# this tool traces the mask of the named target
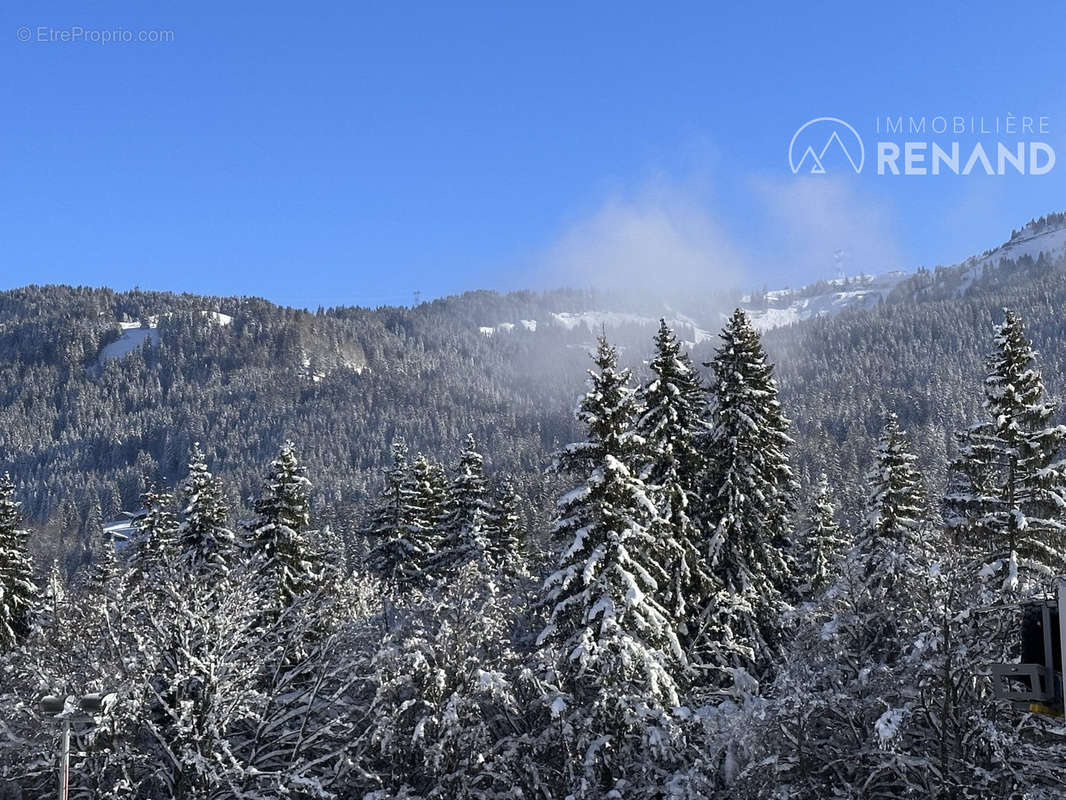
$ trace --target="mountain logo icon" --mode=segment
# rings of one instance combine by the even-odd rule
[[[827,164],[841,163],[839,158],[841,154],[856,174],[861,173],[865,160],[865,148],[860,136],[854,127],[839,118],[831,117],[819,117],[808,121],[798,128],[791,140],[788,153],[789,165],[794,175],[802,171],[808,174],[827,174]]]

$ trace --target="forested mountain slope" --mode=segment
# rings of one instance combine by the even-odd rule
[[[257,470],[287,437],[297,441],[318,493],[316,503],[349,518],[378,486],[392,438],[402,434],[412,448],[451,462],[466,432],[474,433],[487,456],[489,473],[516,475],[524,495],[540,503],[548,453],[576,434],[570,411],[582,386],[593,337],[603,328],[640,377],[658,317],[667,317],[697,364],[710,359],[724,314],[743,300],[739,296],[575,291],[464,294],[409,308],[292,310],[260,300],[48,286],[0,292],[0,470],[10,470],[25,499],[24,512],[37,524],[75,537],[97,502],[105,519],[136,506],[146,477],[174,484],[194,442],[201,441],[214,468],[227,476],[237,504],[252,493]],[[915,434],[922,463],[932,481],[940,481],[952,446],[950,434],[977,414],[976,388],[991,326],[1005,304],[1021,312],[1038,349],[1052,395],[1061,391],[1066,327],[1060,318],[1066,299],[1058,215],[1018,230],[1006,246],[956,266],[902,276],[878,299],[766,331],[765,340],[798,441],[795,459],[802,480],[824,468],[837,475],[853,475],[865,466],[882,410],[893,410]],[[134,334],[148,341],[122,355],[121,338]],[[855,513],[859,499],[845,497],[844,514]],[[746,306],[784,301],[746,297]],[[791,298],[821,296],[817,285]],[[1049,241],[1047,254],[1030,243]]]

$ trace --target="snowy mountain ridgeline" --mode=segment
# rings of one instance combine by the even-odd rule
[[[1004,245],[951,267],[822,281],[799,290],[697,296],[669,286],[658,296],[626,291],[472,292],[407,308],[294,310],[259,300],[37,285],[0,293],[0,799],[50,796],[55,786],[59,718],[39,701],[49,694],[71,715],[84,695],[101,695],[73,726],[71,797],[433,800],[618,800],[1060,797],[1066,741],[1053,701],[1024,714],[997,697],[988,665],[1019,659],[1020,601],[1046,592],[1050,576],[1066,574],[1066,417],[1055,400],[1066,395],[1066,216],[1053,214],[1017,230]]]

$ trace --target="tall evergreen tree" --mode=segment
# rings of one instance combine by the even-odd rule
[[[658,514],[633,466],[640,440],[633,430],[636,398],[628,385],[629,371],[618,369],[616,350],[600,337],[589,387],[576,416],[586,427],[587,438],[564,449],[556,458],[559,469],[578,478],[578,486],[559,500],[554,536],[563,543],[556,571],[544,581],[543,602],[548,610],[548,624],[537,639],[547,668],[553,733],[563,751],[558,754],[559,765],[567,774],[564,782],[578,797],[618,790],[648,763],[642,752],[650,747],[666,710],[678,704],[676,674],[683,657],[667,611],[656,599],[667,573],[656,559]]]
[[[9,649],[23,639],[29,631],[37,593],[37,587],[33,580],[32,562],[28,550],[28,533],[20,528],[21,522],[18,503],[15,499],[15,487],[7,472],[0,476],[0,651]]]
[[[116,556],[114,535],[102,525],[99,529],[91,534],[90,543],[89,582],[91,588],[98,593],[105,593],[113,586],[113,582],[120,572],[118,560]]]
[[[408,448],[403,438],[395,438],[391,445],[392,463],[384,475],[384,486],[381,497],[373,511],[366,533],[372,544],[368,560],[371,567],[380,575],[390,577],[399,574],[406,560],[411,557],[412,547],[407,540],[409,521],[408,515],[410,482],[409,475]]]
[[[58,560],[54,560],[40,595],[39,612],[36,616],[34,625],[44,637],[55,637],[63,623],[63,607],[67,600],[67,589],[62,570]]]
[[[827,588],[838,573],[839,563],[847,551],[848,544],[835,518],[835,508],[831,500],[828,479],[826,473],[821,473],[815,488],[813,498],[807,512],[806,525],[803,543],[804,547],[805,566],[808,571],[808,586],[810,595],[814,597]]]
[[[984,383],[984,408],[990,419],[959,434],[961,454],[952,466],[952,475],[944,505],[946,523],[958,542],[965,541],[984,550],[987,564],[1005,566],[1005,587],[1023,590],[1043,589],[1049,577],[1066,572],[1066,463],[1060,456],[1066,436],[1066,426],[1050,423],[1057,406],[1047,398],[1041,375],[1034,365],[1036,357],[1019,317],[1007,308],[1003,323],[995,328],[995,350],[988,360],[988,374]]]
[[[486,534],[488,542],[488,564],[493,568],[512,573],[521,570],[524,565],[526,534],[521,506],[521,498],[511,480],[506,478],[496,491],[496,497],[488,510],[486,524]]]
[[[143,577],[151,576],[175,558],[177,550],[177,540],[178,520],[173,508],[175,499],[172,494],[156,484],[149,484],[141,496],[142,511],[134,518],[133,525],[137,531],[131,539],[129,563],[131,571]]]
[[[258,559],[262,560],[261,575],[266,581],[276,609],[284,609],[297,597],[313,588],[319,580],[322,570],[307,539],[308,528],[310,523],[310,483],[295,453],[295,446],[287,441],[282,447],[277,458],[271,462],[269,472],[255,506],[256,516],[249,529],[249,543]]]
[[[190,457],[188,476],[182,484],[183,517],[177,533],[180,556],[186,566],[194,573],[202,576],[211,575],[223,578],[229,574],[234,553],[235,539],[233,532],[227,527],[228,509],[224,501],[221,482],[208,471],[203,451],[197,442]]]
[[[438,471],[422,454],[418,454],[412,465],[408,467],[406,445],[398,441],[393,443],[393,464],[386,477],[385,494],[372,520],[369,530],[378,541],[367,559],[372,569],[395,586],[401,588],[424,582],[430,560],[435,552],[439,538],[438,532],[444,499],[442,486],[439,480]]]
[[[674,334],[663,319],[655,338],[655,356],[649,364],[653,376],[641,391],[642,408],[636,429],[644,440],[645,461],[641,477],[651,486],[662,519],[658,531],[660,559],[669,572],[669,579],[660,589],[660,601],[670,612],[683,639],[688,639],[689,628],[702,610],[697,600],[706,596],[713,584],[701,547],[701,535],[693,517],[701,457],[695,445],[696,437],[702,430],[705,408],[704,392],[698,375]]]
[[[857,629],[862,633],[862,652],[856,654],[858,660],[875,656],[884,662],[902,652],[900,632],[915,624],[912,577],[925,571],[928,559],[927,546],[922,540],[921,527],[925,506],[921,477],[916,466],[916,457],[909,452],[895,414],[888,414],[880,439],[876,461],[867,476],[871,491],[866,520],[848,557],[848,570],[859,591],[856,606],[866,618]]]
[[[434,557],[432,569],[437,577],[444,578],[458,565],[468,562],[483,562],[490,547],[487,529],[489,510],[483,466],[483,460],[472,434],[468,434],[455,474],[448,488],[443,510],[440,548]]]
[[[784,637],[782,614],[799,586],[788,553],[791,543],[791,516],[796,485],[789,465],[788,450],[792,442],[777,396],[778,390],[758,334],[743,311],[737,308],[720,334],[721,342],[711,363],[714,375],[710,390],[710,430],[698,440],[706,463],[699,488],[703,499],[699,517],[705,532],[704,554],[717,585],[701,601],[701,614],[693,647],[699,662],[730,672],[740,668],[756,677],[768,676],[781,656]]]

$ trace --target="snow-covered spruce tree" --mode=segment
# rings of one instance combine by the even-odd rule
[[[405,538],[408,525],[408,514],[407,491],[409,484],[408,448],[403,438],[395,438],[391,446],[392,464],[384,473],[384,488],[365,531],[372,546],[367,560],[372,569],[384,578],[393,578],[410,555],[410,548]]]
[[[318,565],[319,570],[317,584],[322,587],[338,584],[349,576],[351,569],[348,550],[344,538],[327,524],[317,532],[316,540],[313,544],[313,562]]]
[[[248,544],[259,563],[257,571],[276,610],[289,606],[296,597],[309,591],[318,584],[322,571],[307,537],[310,520],[310,483],[295,453],[295,446],[287,441],[282,447],[277,458],[271,462],[268,474],[255,505],[255,518],[248,526]]]
[[[77,580],[83,580],[87,581],[91,579],[94,546],[98,546],[97,541],[104,527],[104,518],[101,503],[95,499],[89,506],[81,531],[81,545],[78,562],[74,570]]]
[[[483,460],[472,434],[468,434],[454,476],[449,484],[443,507],[441,539],[438,549],[431,561],[431,569],[435,578],[446,581],[452,569],[466,562],[483,562],[490,547],[487,529],[489,510],[486,485],[483,469]]]
[[[807,511],[803,545],[805,568],[807,572],[807,593],[810,598],[817,598],[830,584],[838,573],[837,566],[848,550],[848,542],[835,519],[836,510],[830,497],[828,477],[822,472],[814,489],[814,496]]]
[[[435,478],[433,466],[422,454],[418,454],[412,466],[408,467],[406,446],[400,439],[393,442],[393,465],[387,473],[383,497],[368,526],[368,534],[375,543],[367,559],[371,569],[395,588],[404,589],[424,582],[428,562],[435,549],[438,538],[438,526],[443,500],[442,491]]]
[[[758,335],[744,312],[737,308],[720,335],[721,341],[711,365],[714,375],[709,391],[710,428],[697,442],[705,462],[700,482],[700,523],[705,532],[704,555],[716,584],[709,593],[697,600],[701,615],[693,624],[692,658],[711,672],[710,682],[746,681],[735,671],[741,669],[758,679],[770,677],[781,658],[785,637],[783,615],[799,586],[788,552],[791,545],[791,517],[796,486],[789,464],[789,423],[780,409],[777,386]]]
[[[880,438],[875,463],[866,477],[871,493],[865,522],[848,557],[847,569],[859,584],[856,608],[868,617],[862,621],[851,638],[858,647],[857,659],[892,663],[903,651],[902,638],[915,624],[916,584],[912,579],[926,574],[929,554],[921,533],[925,503],[921,477],[916,466],[916,457],[909,452],[895,415],[889,413]]]
[[[984,407],[990,419],[958,434],[962,452],[952,466],[952,474],[944,505],[946,523],[958,542],[965,541],[984,550],[986,563],[1000,571],[1006,588],[1027,592],[1044,590],[1050,577],[1066,572],[1066,463],[1060,456],[1066,436],[1066,425],[1051,424],[1057,405],[1048,401],[1040,372],[1035,367],[1036,355],[1017,314],[1006,308],[1004,322],[995,328],[995,350],[988,360],[988,374],[984,382]]]
[[[597,369],[590,372],[590,388],[582,399],[576,416],[588,431],[586,440],[569,445],[557,455],[557,467],[578,479],[578,486],[559,500],[554,536],[563,543],[556,570],[544,583],[542,602],[548,610],[548,623],[537,640],[544,669],[545,703],[552,715],[544,733],[554,750],[550,768],[558,771],[559,794],[596,798],[614,790],[629,796],[625,788],[658,781],[657,759],[669,745],[669,710],[678,705],[677,676],[684,660],[668,612],[656,599],[667,572],[656,559],[658,513],[633,465],[642,441],[633,430],[636,402],[628,383],[629,372],[618,368],[616,351],[601,336],[594,359]]]
[[[130,543],[129,569],[135,575],[148,580],[166,565],[173,562],[177,554],[177,540],[178,522],[174,507],[174,495],[157,485],[149,485],[141,496],[142,511],[133,521],[137,531]]]
[[[62,570],[57,558],[53,563],[41,592],[38,611],[34,619],[34,627],[46,636],[56,634],[63,623],[63,608],[67,600],[68,593]]]
[[[92,532],[90,540],[90,560],[88,570],[89,587],[95,592],[105,594],[114,589],[114,582],[120,571],[120,566],[116,555],[114,538],[111,532],[102,527],[98,531]]]
[[[489,508],[485,525],[488,543],[487,560],[490,567],[508,574],[513,574],[525,569],[525,554],[526,532],[521,506],[521,498],[511,480],[506,478],[498,488],[494,500]]]
[[[182,517],[177,533],[177,541],[180,559],[189,571],[198,575],[212,574],[219,579],[228,575],[235,555],[235,536],[227,526],[228,509],[224,501],[221,482],[208,471],[203,452],[197,442],[191,455],[188,475],[181,487],[184,506]]]
[[[708,595],[713,585],[701,546],[701,535],[693,517],[701,458],[694,441],[702,428],[705,411],[705,396],[699,377],[666,320],[661,320],[655,339],[656,354],[649,365],[653,376],[639,394],[643,409],[635,428],[645,441],[641,476],[651,489],[660,513],[661,523],[657,530],[659,558],[669,572],[669,579],[660,589],[659,598],[665,608],[670,611],[682,641],[687,643],[689,624],[697,618],[701,610],[698,601]]]
[[[37,587],[33,580],[33,570],[28,548],[28,533],[20,527],[21,523],[19,504],[15,499],[15,487],[8,474],[4,473],[0,478],[0,651],[10,649],[23,639],[29,630],[37,594]]]
[[[745,781],[762,785],[764,795],[772,794],[775,786],[789,786],[790,797],[815,799],[832,795],[839,787],[849,787],[855,797],[884,799],[928,793],[928,761],[911,752],[905,731],[919,691],[911,654],[931,610],[929,555],[922,530],[923,499],[921,479],[894,416],[889,416],[881,436],[875,463],[867,477],[871,489],[865,523],[826,594],[808,615],[790,650],[789,667],[777,678],[766,740],[777,759],[773,772],[750,767]]]

